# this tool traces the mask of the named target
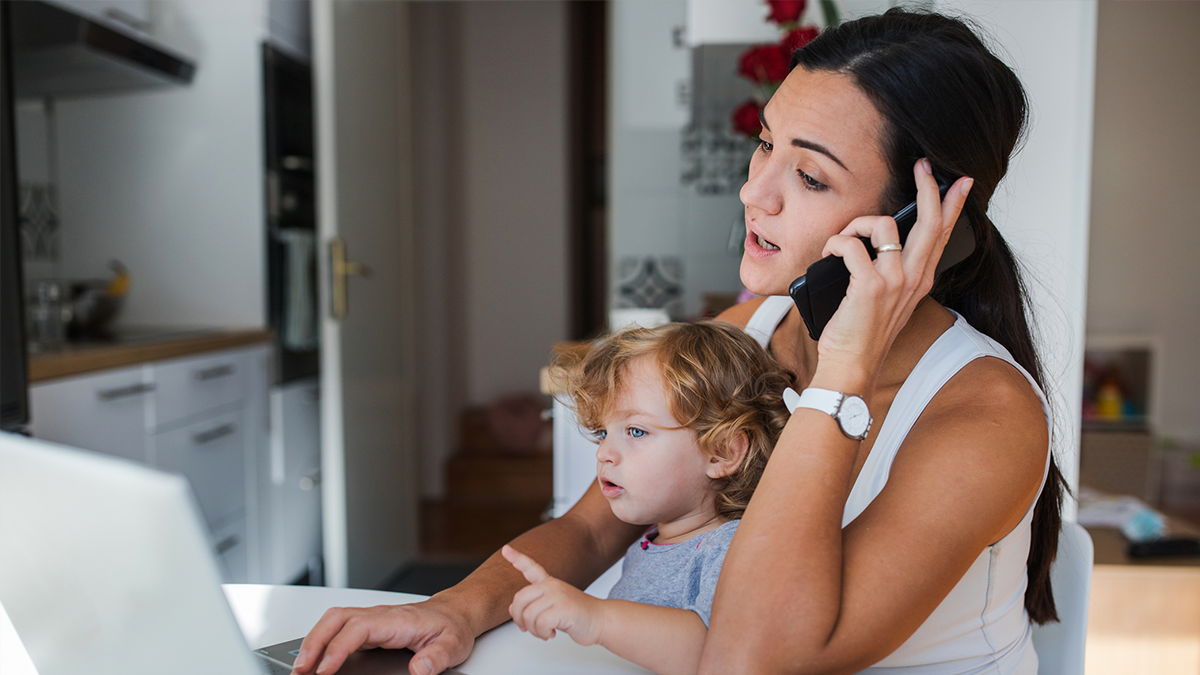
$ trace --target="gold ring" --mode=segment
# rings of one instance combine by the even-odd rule
[[[898,243],[890,243],[879,246],[876,250],[876,254],[886,252],[896,251],[898,252],[902,250],[902,245]]]

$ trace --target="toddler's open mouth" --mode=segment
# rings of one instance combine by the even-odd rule
[[[605,497],[614,497],[623,492],[623,488],[609,480],[601,477],[600,482],[602,493]]]

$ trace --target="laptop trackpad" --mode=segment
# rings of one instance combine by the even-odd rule
[[[396,650],[373,649],[353,653],[338,671],[338,675],[407,675],[409,662],[414,653],[406,649]],[[300,638],[253,651],[268,663],[270,675],[288,675],[304,638]]]

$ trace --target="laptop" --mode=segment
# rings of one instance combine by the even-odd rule
[[[39,675],[123,675],[182,670],[187,672],[253,675],[289,673],[300,639],[251,652],[221,591],[217,565],[209,548],[199,508],[185,479],[120,459],[0,432],[0,601]],[[411,653],[406,650],[374,650],[356,653],[339,672],[354,675],[405,675]]]

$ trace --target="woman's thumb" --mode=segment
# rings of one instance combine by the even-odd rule
[[[441,644],[435,641],[415,653],[409,664],[409,671],[411,675],[434,675],[442,672],[450,666],[448,654]]]

